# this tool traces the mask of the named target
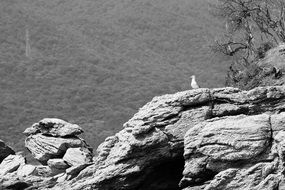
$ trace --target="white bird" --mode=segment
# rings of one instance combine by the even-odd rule
[[[196,89],[200,88],[196,81],[195,76],[196,75],[192,75],[191,77],[192,79],[191,83],[191,87],[194,89]]]

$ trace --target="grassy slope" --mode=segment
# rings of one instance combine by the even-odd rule
[[[119,130],[124,122],[134,114],[138,108],[147,102],[154,96],[189,89],[189,76],[194,74],[198,75],[198,81],[202,87],[218,87],[223,85],[226,63],[210,53],[207,47],[209,43],[219,31],[219,23],[208,15],[207,0],[143,0],[0,0],[0,72],[1,76],[0,85],[1,89],[0,98],[0,138],[13,144],[20,150],[23,146],[23,136],[21,132],[33,123],[45,117],[57,117],[80,124],[87,132],[85,136],[90,144],[94,147],[107,136],[112,134]],[[28,26],[31,34],[31,40],[32,54],[30,59],[25,58],[24,53],[25,26]]]

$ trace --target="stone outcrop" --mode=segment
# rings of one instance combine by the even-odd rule
[[[64,155],[69,148],[78,148],[82,147],[89,151],[89,154],[92,154],[92,150],[85,141],[77,136],[83,132],[83,131],[78,125],[69,123],[65,121],[59,119],[51,118],[47,118],[35,123],[32,127],[25,129],[24,134],[28,135],[25,141],[25,145],[27,148],[33,155],[37,160],[46,165],[49,159],[58,158],[63,158]]]
[[[30,187],[34,187],[31,189],[38,189],[41,187],[48,187],[46,186],[52,182],[47,178],[42,178],[44,177],[38,175],[38,171],[37,167],[29,164],[26,164],[26,160],[22,155],[18,154],[16,155],[10,155],[5,158],[0,165],[0,189],[24,189]]]
[[[47,136],[42,134],[37,134],[29,136],[28,136],[25,141],[25,145],[29,150],[31,152],[35,159],[39,160],[42,163],[46,163],[49,159],[56,158],[62,158],[64,155],[67,149],[71,147],[85,147],[87,146],[85,142],[79,138],[77,137],[70,137],[66,138],[58,137]]]
[[[124,129],[115,135],[107,138],[97,149],[98,155],[95,159],[95,163],[82,171],[74,180],[62,182],[55,186],[54,189],[67,188],[74,189],[106,189],[142,190],[149,189],[163,190],[170,189],[203,189],[207,190],[224,189],[273,189],[277,186],[284,185],[282,173],[283,169],[284,155],[283,137],[285,129],[285,113],[283,115],[285,99],[285,87],[261,87],[248,91],[243,91],[234,88],[204,89],[191,90],[174,94],[157,97],[143,107],[124,125]]]
[[[70,167],[65,160],[61,159],[57,159],[59,158],[55,159],[49,159],[48,162],[47,161],[49,167],[52,168],[60,170],[64,169],[68,169],[66,168]]]
[[[46,135],[49,135],[57,137],[62,137],[79,135],[79,134],[83,133],[83,132],[82,128],[75,124],[72,124],[60,119],[54,118],[47,118],[43,119],[37,123],[33,124],[30,128],[27,128],[24,132],[24,134],[29,135],[31,135],[39,133]]]
[[[8,146],[1,140],[0,141],[0,163],[8,156],[11,154],[14,155],[15,153],[13,149]]]
[[[29,164],[24,164],[20,166],[17,171],[17,176],[22,177],[26,177],[31,175],[35,175],[37,171],[36,168],[36,166]]]
[[[17,171],[17,170],[20,166],[25,164],[25,158],[23,156],[19,155],[10,155],[7,157],[1,162],[0,167],[0,176],[3,176],[7,174],[7,173],[11,173],[15,171]]]
[[[71,148],[67,149],[67,150],[63,158],[63,160],[69,164],[70,166],[74,166],[84,164],[92,163],[93,161],[92,159],[93,157],[89,150],[81,147],[82,148]]]
[[[129,121],[124,124],[124,128],[115,135],[107,138],[97,149],[98,155],[92,159],[86,143],[75,135],[57,136],[61,132],[51,134],[45,131],[54,131],[48,122],[42,125],[49,125],[48,130],[44,130],[40,127],[33,127],[26,132],[28,145],[34,154],[39,156],[49,166],[37,166],[35,170],[38,176],[45,177],[34,186],[26,180],[18,181],[39,189],[103,190],[146,190],[150,189],[161,190],[232,190],[236,189],[255,190],[273,190],[285,188],[284,172],[285,154],[285,87],[279,86],[259,87],[249,91],[242,91],[235,88],[201,89],[192,90],[156,97],[139,110]],[[18,171],[8,172],[6,176],[12,178],[19,173],[22,166],[18,166]],[[81,142],[72,147],[68,140],[74,141],[76,139]],[[25,166],[30,169],[24,176],[34,172],[30,166]],[[56,143],[57,139],[60,143]],[[46,184],[42,187],[38,186]]]
[[[0,189],[46,189],[55,185],[57,181],[63,180],[61,181],[69,180],[77,176],[80,171],[93,163],[92,154],[92,150],[83,139],[76,136],[84,131],[77,125],[69,123],[59,119],[44,119],[24,131],[27,137],[25,142],[26,146],[39,161],[46,165],[35,165],[27,164],[25,158],[21,155],[12,155],[14,152],[10,152],[10,155],[6,154],[8,156],[0,163]],[[7,148],[4,143],[0,144],[3,149],[3,153],[8,152],[3,148]]]

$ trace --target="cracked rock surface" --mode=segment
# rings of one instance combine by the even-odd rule
[[[159,190],[176,190],[180,189],[191,190],[263,189],[281,189],[285,187],[283,170],[285,150],[285,116],[283,112],[285,107],[285,87],[278,86],[259,87],[249,91],[244,91],[234,88],[202,89],[191,90],[153,98],[153,100],[144,106],[124,125],[122,130],[115,135],[107,138],[97,149],[98,155],[93,159],[94,163],[83,170],[75,179],[58,183],[53,189],[94,190],[146,190],[150,189]]]
[[[27,137],[25,140],[25,145],[28,150],[33,154],[34,158],[41,162],[41,163],[46,164],[49,159],[58,158],[62,158],[68,149],[69,148],[78,148],[82,147],[86,148],[91,155],[92,151],[89,146],[84,140],[77,136],[84,132],[78,125],[69,123],[63,120],[55,118],[46,118],[34,124],[30,127],[25,130],[24,133]]]

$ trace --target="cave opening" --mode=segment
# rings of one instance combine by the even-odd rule
[[[179,183],[183,176],[184,163],[184,159],[183,156],[179,156],[170,160],[164,161],[163,162],[156,165],[157,166],[152,166],[152,169],[148,170],[148,171],[145,178],[141,184],[135,189],[140,190],[179,190],[182,188],[179,188]]]

